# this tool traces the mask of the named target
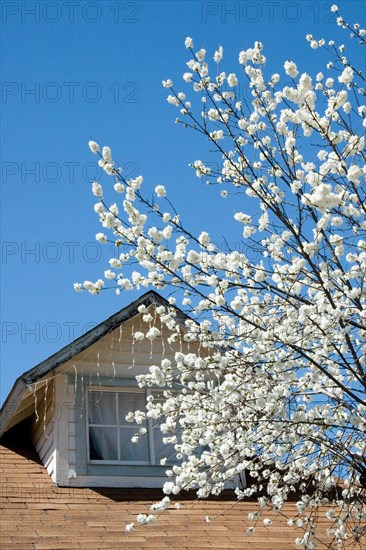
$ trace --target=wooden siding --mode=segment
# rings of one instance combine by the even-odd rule
[[[56,454],[55,425],[57,421],[57,409],[55,404],[54,387],[53,381],[42,386],[42,390],[36,392],[33,407],[34,422],[32,422],[30,434],[33,445],[38,454],[40,459],[47,470],[53,481],[56,481],[56,466],[55,462]]]

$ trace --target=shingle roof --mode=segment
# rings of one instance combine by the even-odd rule
[[[265,527],[261,519],[257,525],[255,535],[249,536],[245,530],[255,522],[247,520],[248,513],[255,510],[256,505],[250,502],[238,502],[229,498],[218,498],[210,500],[196,500],[191,495],[180,499],[181,507],[178,511],[173,505],[161,515],[156,524],[141,526],[129,533],[124,532],[125,524],[134,521],[137,513],[149,513],[149,506],[163,496],[158,490],[142,489],[61,488],[54,485],[19,425],[7,434],[0,444],[1,510],[1,548],[5,550],[14,548],[18,550],[90,549],[148,549],[197,550],[210,548],[225,549],[285,550],[298,548],[294,542],[295,537],[301,535],[301,530],[288,526],[285,518],[270,510],[264,514],[274,522],[270,527]],[[284,510],[285,515],[296,516],[295,505],[287,504]],[[322,518],[320,531],[323,537],[327,526]],[[211,522],[205,523],[205,516],[210,516]]]

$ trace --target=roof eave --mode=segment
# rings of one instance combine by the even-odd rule
[[[14,384],[10,392],[1,409],[0,414],[0,437],[6,432],[8,427],[15,412],[19,404],[23,398],[26,391],[27,387],[25,383],[21,377],[19,377]]]
[[[33,368],[25,372],[21,377],[26,384],[31,384],[37,381],[48,373],[72,358],[76,355],[96,342],[101,338],[124,322],[139,314],[138,307],[143,304],[147,306],[154,305],[171,306],[167,300],[154,291],[149,291],[133,302],[95,327],[54,354]],[[176,308],[180,321],[189,318],[183,312]]]

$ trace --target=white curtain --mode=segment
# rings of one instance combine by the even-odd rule
[[[139,424],[126,421],[126,415],[130,412],[134,412],[138,410],[145,411],[146,404],[144,392],[109,392],[99,391],[90,391],[88,397],[89,444],[91,460],[119,461],[130,462],[150,462],[149,452],[148,435],[142,435],[137,443],[133,443],[131,439],[142,427],[146,427],[146,422]],[[118,446],[118,435],[119,437],[119,449]]]

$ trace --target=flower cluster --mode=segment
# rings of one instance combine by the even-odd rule
[[[114,190],[119,194],[118,203],[107,204],[100,183],[94,182],[95,210],[106,233],[97,233],[98,242],[114,241],[116,252],[104,277],[117,291],[151,287],[173,290],[194,320],[178,321],[171,297],[172,309],[140,310],[147,330],[134,333],[134,341],[162,339],[162,327],[169,332],[168,343],[181,343],[173,362],[164,357],[138,378],[139,385],[164,387],[165,402],[150,400],[146,415],[160,420],[165,442],[174,445],[179,463],[168,470],[164,493],[176,495],[183,489],[196,489],[199,497],[220,493],[229,483],[235,483],[238,499],[265,492],[259,499],[259,516],[266,506],[279,511],[294,490],[299,492],[297,525],[305,531],[295,542],[303,548],[315,548],[316,527],[310,515],[318,506],[333,503],[330,532],[337,545],[351,538],[357,542],[365,535],[366,435],[366,345],[366,259],[365,142],[366,114],[362,75],[344,54],[346,49],[308,35],[310,48],[327,50],[332,57],[324,72],[308,75],[290,59],[284,62],[283,75],[266,73],[263,46],[259,41],[239,54],[239,71],[227,73],[220,69],[224,51],[221,45],[213,55],[214,69],[212,77],[205,49],[195,51],[191,37],[184,42],[190,55],[183,80],[192,90],[193,100],[187,101],[188,91],[176,91],[171,79],[162,83],[169,91],[168,102],[180,110],[178,122],[203,134],[216,154],[214,171],[199,159],[191,164],[197,176],[210,184],[225,186],[220,195],[225,198],[232,189],[239,202],[233,218],[243,245],[241,250],[219,251],[207,231],[195,235],[183,225],[162,184],[157,185],[151,201],[142,194],[142,177],[126,180],[114,165],[110,149],[89,141],[91,152],[101,155],[100,165],[115,178]],[[365,33],[357,23],[351,28],[342,17],[336,23],[365,45]],[[243,103],[237,91],[241,77],[250,88],[253,100]],[[99,293],[105,282],[75,284],[75,289]],[[138,523],[155,522],[154,515],[139,515]],[[252,482],[245,487],[240,481],[245,471]],[[164,510],[170,499],[155,506],[154,510]],[[336,489],[338,477],[343,477],[343,491]],[[269,527],[272,521],[264,516],[263,524]],[[258,260],[251,259],[255,249]]]

